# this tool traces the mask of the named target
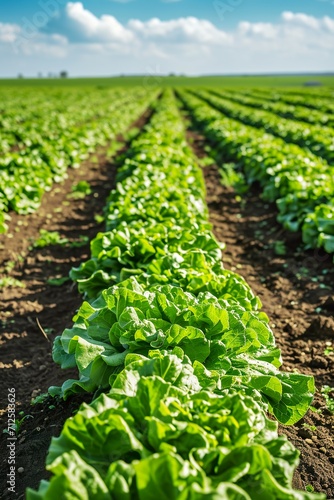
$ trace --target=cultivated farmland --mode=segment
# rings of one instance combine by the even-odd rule
[[[0,219],[1,375],[3,444],[1,498],[11,498],[7,444],[15,441],[15,470],[16,498],[41,499],[154,499],[313,500],[334,497],[334,289],[334,109],[332,88],[283,87],[194,83],[188,79],[172,86],[127,81],[116,87],[107,81],[42,87],[2,85],[0,117]]]

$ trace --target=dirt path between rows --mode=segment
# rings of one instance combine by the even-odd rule
[[[66,328],[72,326],[72,319],[83,300],[72,281],[68,281],[60,286],[53,286],[47,283],[49,279],[67,277],[71,268],[78,265],[89,257],[90,249],[89,243],[99,231],[104,231],[104,222],[97,223],[96,216],[102,215],[107,196],[114,187],[117,164],[115,159],[128,147],[120,134],[116,153],[111,160],[107,154],[109,146],[101,148],[77,169],[68,171],[68,179],[62,183],[54,186],[51,192],[44,195],[40,209],[34,214],[27,216],[12,214],[8,233],[0,236],[0,265],[3,271],[10,264],[15,263],[15,267],[9,271],[9,275],[23,284],[25,288],[0,288],[0,347],[1,351],[0,372],[0,417],[1,459],[0,498],[22,499],[27,486],[37,488],[40,480],[49,477],[45,470],[45,459],[52,435],[59,435],[65,421],[79,406],[82,401],[90,401],[92,396],[80,396],[67,401],[54,401],[51,397],[43,404],[29,406],[32,398],[47,391],[50,385],[60,385],[69,378],[77,378],[77,370],[62,370],[53,362],[51,354],[53,339]],[[16,418],[27,417],[22,423],[16,446],[16,494],[8,493],[6,482],[8,452],[6,448],[8,435],[1,433],[7,426],[8,388],[15,388]],[[38,236],[40,229],[59,232],[61,236],[68,239],[71,244],[63,246],[54,245],[43,248],[29,249]],[[70,198],[71,186],[81,180],[85,180],[91,185],[92,193],[83,199]],[[149,108],[130,128],[131,132],[142,128],[153,112]],[[83,236],[87,243],[74,249],[71,243],[82,241]],[[45,335],[37,323],[37,319],[44,330]]]
[[[334,322],[333,318],[334,306],[334,268],[331,256],[312,251],[304,251],[301,247],[301,241],[298,235],[285,232],[276,221],[277,211],[275,206],[262,202],[256,189],[243,196],[241,202],[236,200],[236,194],[233,189],[221,185],[219,171],[216,164],[203,169],[207,190],[207,202],[210,212],[210,217],[217,239],[226,243],[226,250],[223,257],[224,266],[242,275],[262,301],[264,310],[271,320],[271,325],[274,330],[278,346],[282,350],[283,370],[314,375],[318,390],[324,385],[334,386],[334,355],[325,355],[324,350],[334,343]],[[307,485],[312,485],[315,491],[327,493],[328,498],[334,498],[334,416],[328,410],[322,396],[317,392],[313,405],[319,412],[309,411],[306,417],[294,427],[280,427],[280,432],[286,434],[293,443],[301,452],[300,465],[295,475],[294,486],[304,491]],[[194,131],[188,131],[188,138],[198,158],[204,158],[206,154],[204,148],[207,143],[203,137]],[[286,255],[276,255],[275,246],[277,241],[283,242],[286,248]]]

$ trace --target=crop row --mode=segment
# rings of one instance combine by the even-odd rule
[[[85,105],[79,100],[76,114],[72,106],[69,112],[58,112],[48,113],[48,109],[37,118],[32,119],[29,123],[24,122],[21,128],[13,125],[13,129],[19,141],[17,147],[6,152],[2,156],[0,162],[0,233],[6,231],[5,214],[10,209],[22,214],[30,213],[38,209],[44,192],[49,190],[54,182],[59,182],[67,177],[67,167],[78,167],[83,160],[100,145],[115,137],[120,131],[124,131],[139,115],[157,93],[145,93],[140,89],[135,89],[130,92],[115,92],[98,100],[99,104],[96,109],[92,107],[89,112],[80,113],[80,108],[89,106],[87,99]],[[84,121],[80,123],[80,119],[85,117]],[[114,100],[111,105],[110,99]]]
[[[236,102],[256,109],[260,109],[274,113],[279,116],[285,118],[323,126],[334,127],[334,113],[324,113],[323,111],[316,109],[312,109],[299,105],[294,105],[286,103],[282,100],[272,100],[269,95],[252,93],[249,91],[245,93],[243,92],[230,91],[224,90],[224,97]],[[222,96],[221,91],[217,95]],[[333,130],[332,135],[334,134]]]
[[[242,167],[248,183],[259,181],[263,189],[263,199],[276,202],[279,212],[278,219],[286,229],[293,231],[302,230],[303,241],[308,248],[324,247],[327,252],[334,252],[334,168],[307,150],[296,145],[287,143],[281,139],[250,126],[241,123],[224,115],[205,101],[189,92],[180,92],[179,94],[186,108],[190,111],[197,123],[204,130],[205,136],[214,143],[217,153],[223,157],[225,161],[234,161],[239,163]]]
[[[71,273],[88,299],[74,317],[74,326],[57,339],[54,346],[54,358],[63,368],[76,366],[80,374],[79,380],[69,380],[60,388],[51,388],[49,392],[67,397],[74,392],[96,391],[97,398],[89,405],[84,404],[73,418],[67,420],[60,437],[52,440],[46,466],[54,474],[50,482],[42,481],[39,492],[28,491],[28,500],[44,498],[111,499],[231,499],[235,500],[266,499],[311,499],[324,497],[292,490],[292,474],[298,462],[298,453],[285,437],[277,435],[277,424],[265,415],[268,410],[282,422],[292,424],[302,417],[311,401],[314,389],[312,377],[279,372],[281,359],[265,314],[259,310],[260,304],[242,278],[222,268],[220,245],[212,235],[204,200],[205,190],[202,175],[185,140],[185,130],[173,94],[168,90],[158,103],[151,121],[133,142],[119,169],[116,189],[111,193],[106,210],[107,231],[92,241],[92,258]]]
[[[228,116],[237,120],[243,123],[257,128],[261,128],[270,133],[283,139],[287,142],[297,144],[302,147],[310,150],[316,155],[330,162],[334,162],[334,144],[333,129],[319,125],[313,125],[283,118],[278,116],[274,113],[257,109],[256,110],[247,106],[233,102],[223,97],[223,91],[220,97],[208,91],[199,91],[195,94],[204,99],[210,104]]]
[[[292,91],[283,91],[282,89],[273,91],[272,89],[256,89],[250,93],[252,93],[273,101],[282,101],[292,105],[308,108],[310,110],[316,110],[325,114],[334,114],[334,105],[332,101],[333,95],[332,90],[323,88],[321,89],[317,88],[316,93],[300,89]]]

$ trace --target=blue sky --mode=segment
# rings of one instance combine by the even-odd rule
[[[19,73],[32,76],[40,72],[44,74],[67,69],[72,76],[129,73],[156,73],[185,72],[190,74],[227,73],[249,73],[334,71],[334,60],[332,53],[334,42],[334,0],[284,0],[276,2],[253,0],[84,0],[80,2],[63,0],[17,0],[1,4],[0,11],[0,76],[14,76]]]
[[[302,12],[314,16],[334,15],[334,4],[329,0],[280,0],[275,2],[268,0],[243,0],[237,5],[238,1],[234,0],[237,6],[226,15],[223,23],[219,18],[215,8],[214,0],[183,0],[172,2],[165,2],[161,0],[135,0],[124,2],[113,0],[88,0],[84,2],[85,7],[98,16],[105,14],[110,14],[116,17],[120,22],[125,22],[132,18],[147,20],[153,17],[158,17],[163,20],[167,20],[177,17],[186,17],[190,15],[209,20],[215,24],[230,28],[237,24],[241,20],[247,20],[253,22],[261,21],[265,22],[277,20],[282,12],[287,10],[297,12]],[[0,21],[5,22],[19,23],[23,17],[31,17],[36,11],[40,10],[40,4],[43,4],[43,0],[16,0],[9,2],[3,2],[0,8]],[[229,1],[223,0],[219,3],[228,5]],[[58,5],[64,5],[65,1],[60,1]],[[230,5],[233,6],[233,0]]]

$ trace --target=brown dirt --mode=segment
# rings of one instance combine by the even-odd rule
[[[45,458],[52,436],[59,434],[64,422],[85,398],[77,397],[66,402],[49,399],[44,403],[30,406],[31,398],[46,392],[50,385],[60,385],[70,377],[78,378],[76,371],[62,371],[52,360],[51,352],[53,339],[72,324],[72,318],[83,301],[74,284],[69,280],[61,286],[52,286],[46,282],[51,278],[67,277],[72,266],[76,266],[89,257],[89,241],[95,237],[98,231],[104,230],[104,223],[96,223],[95,216],[102,215],[106,197],[114,186],[117,164],[106,156],[108,147],[100,149],[77,170],[69,170],[67,180],[53,187],[51,191],[44,195],[40,209],[36,213],[26,216],[11,213],[8,234],[0,236],[0,265],[3,271],[7,268],[9,275],[23,284],[24,288],[0,288],[0,323],[1,369],[0,388],[1,399],[0,410],[1,465],[0,498],[23,498],[26,487],[36,488],[42,478],[49,477],[45,470]],[[16,445],[16,494],[8,493],[6,482],[8,452],[6,448],[8,435],[1,432],[7,428],[8,388],[15,388],[16,418],[22,418],[19,414],[30,415],[22,424]],[[56,245],[35,249],[31,248],[32,242],[37,239],[41,228],[51,231],[57,231],[71,242],[78,242],[81,236],[87,237],[88,243],[78,248]],[[92,188],[92,194],[78,200],[69,198],[72,185],[80,180],[86,180]],[[148,120],[153,111],[149,110],[129,128],[141,128]],[[127,149],[121,134],[117,139],[119,143],[119,153]],[[47,334],[43,333],[37,323],[37,319]],[[8,269],[12,263],[16,263],[14,269]],[[17,473],[22,466],[25,471]]]
[[[217,239],[226,243],[226,250],[223,257],[225,267],[241,274],[260,298],[263,304],[263,309],[268,315],[283,357],[285,371],[295,371],[314,376],[318,391],[324,385],[334,386],[334,355],[323,355],[329,341],[334,348],[334,292],[333,288],[334,274],[333,257],[319,251],[303,251],[300,235],[288,233],[276,222],[277,210],[274,204],[267,204],[260,199],[258,190],[254,188],[246,195],[242,196],[242,202],[236,200],[236,193],[232,188],[221,186],[219,170],[216,165],[204,168],[210,217]],[[320,412],[310,411],[297,425],[290,427],[280,426],[280,433],[284,433],[301,452],[300,463],[294,479],[294,487],[305,491],[305,485],[312,485],[317,492],[325,492],[329,498],[334,498],[334,416],[329,411],[321,394],[317,392],[313,404]],[[194,131],[189,131],[188,138],[199,158],[205,157],[205,139]],[[274,246],[276,241],[283,241],[287,250],[283,257],[275,253]]]

